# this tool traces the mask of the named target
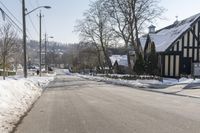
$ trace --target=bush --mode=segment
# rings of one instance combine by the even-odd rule
[[[144,80],[154,80],[152,79],[156,80],[160,80],[162,78],[158,76],[143,75],[126,75],[122,76],[114,75],[101,75],[104,77],[115,79],[131,80],[139,80],[137,79]]]
[[[157,75],[159,72],[158,66],[158,62],[155,46],[155,45],[152,41],[151,46],[151,51],[148,55],[146,60],[145,67],[146,70],[145,70],[147,74],[153,75]]]
[[[144,58],[143,60],[142,54],[139,54],[138,59],[136,61],[134,68],[134,72],[139,75],[145,74],[144,73],[145,68],[144,70],[145,67]]]
[[[8,71],[7,70],[6,75],[11,76],[17,75],[16,74],[16,72],[12,72]],[[3,71],[0,71],[0,76],[3,76]]]

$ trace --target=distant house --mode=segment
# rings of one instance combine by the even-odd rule
[[[200,29],[200,14],[198,14],[181,21],[176,20],[173,24],[166,27],[157,31],[155,31],[155,26],[153,26],[153,25],[149,27],[149,34],[145,35],[140,38],[140,41],[144,50],[144,55],[147,55],[150,50],[152,42],[155,44],[156,50],[158,54],[159,63],[158,64],[160,67],[160,72],[163,76],[168,77],[179,77],[186,74],[189,75],[191,74],[192,64],[200,61]]]
[[[123,74],[127,73],[128,69],[128,64],[127,55],[114,55],[110,56],[110,59],[112,63],[114,73]]]

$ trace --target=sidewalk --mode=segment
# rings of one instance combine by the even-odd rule
[[[109,84],[114,84],[118,85],[127,86],[135,89],[149,91],[154,92],[180,96],[196,98],[200,98],[200,79],[195,79],[197,80],[183,78],[178,81],[179,80],[173,79],[164,79],[164,81],[163,82],[156,80],[131,80],[113,79],[105,77],[94,76],[84,75],[75,75],[86,79],[87,79],[100,82],[105,82]]]
[[[144,89],[149,90],[150,90],[154,92],[158,92],[168,94],[183,96],[187,97],[200,98],[200,83],[184,83],[186,84],[182,84],[172,85],[162,89],[146,88]]]

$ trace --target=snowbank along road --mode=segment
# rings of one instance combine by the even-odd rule
[[[113,85],[100,82],[90,81],[76,77],[63,75],[60,75],[55,78],[55,81],[50,84],[48,88],[29,113],[15,131],[17,133],[200,133],[200,100],[191,98],[161,94],[137,90],[131,88]]]

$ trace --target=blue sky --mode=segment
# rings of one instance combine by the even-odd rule
[[[40,5],[48,5],[52,7],[50,10],[42,9],[42,13],[44,14],[43,23],[43,35],[46,31],[49,36],[54,36],[54,39],[50,39],[52,40],[61,42],[66,43],[71,43],[78,42],[79,40],[78,34],[73,32],[75,24],[76,24],[76,20],[81,19],[82,17],[83,12],[88,9],[89,2],[93,0],[26,0],[26,6],[28,10],[30,10]],[[186,18],[195,14],[200,13],[200,7],[199,9],[200,1],[200,0],[161,0],[161,1],[160,5],[167,9],[167,11],[163,14],[163,18],[166,18],[164,19],[159,20],[153,24],[159,29],[172,23],[176,20],[175,16],[178,16],[179,20]],[[27,18],[27,25],[29,38],[32,39],[38,40],[38,25],[39,21],[37,15],[39,11],[37,11],[33,13],[28,17]],[[21,21],[21,0],[1,0],[12,13],[16,16],[19,21]],[[0,7],[6,11],[4,7],[0,4]],[[32,22],[34,26],[32,26],[31,22],[32,20]],[[0,23],[2,19],[0,17]]]

